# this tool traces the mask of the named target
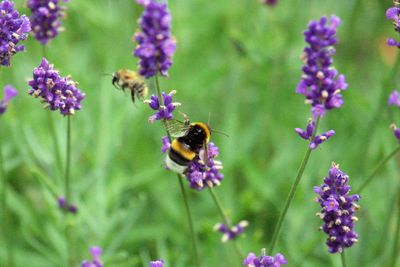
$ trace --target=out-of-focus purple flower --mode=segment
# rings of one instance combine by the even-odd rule
[[[311,104],[312,108],[311,110],[314,117],[324,116],[327,110],[342,107],[343,101],[341,91],[347,89],[348,85],[345,80],[345,75],[339,74],[336,69],[332,66],[333,62],[332,56],[336,53],[333,46],[337,43],[336,36],[336,29],[340,23],[340,19],[335,16],[331,16],[328,23],[328,18],[324,16],[318,21],[311,21],[308,26],[308,29],[304,32],[305,40],[309,45],[304,50],[302,58],[305,64],[302,69],[303,73],[302,79],[296,88],[296,92],[305,96],[307,104]]]
[[[163,267],[164,265],[164,261],[162,260],[158,260],[154,261],[151,261],[150,263],[150,267]]]
[[[202,190],[206,187],[212,187],[219,186],[224,177],[224,176],[220,171],[223,167],[221,161],[215,160],[219,153],[219,149],[211,141],[208,145],[207,150],[208,153],[207,160],[205,160],[205,152],[203,148],[198,155],[189,165],[185,173],[185,177],[186,176],[191,188]]]
[[[168,136],[163,136],[162,139],[162,145],[163,143],[161,150],[161,151],[163,154],[167,152],[171,145],[169,140]]]
[[[390,7],[390,8],[386,10],[386,17],[388,20],[392,20],[393,24],[395,28],[395,31],[400,33],[400,7],[397,5],[393,6],[395,7]],[[397,46],[399,49],[400,47],[400,42],[399,42],[392,38],[388,38],[387,41],[387,45],[390,46]]]
[[[72,80],[70,76],[65,77],[61,77],[58,71],[54,70],[53,65],[50,65],[44,57],[41,63],[33,72],[33,80],[29,81],[28,83],[32,89],[28,93],[35,97],[39,97],[43,103],[45,103],[44,107],[53,110],[59,110],[62,115],[73,115],[75,111],[81,109],[81,102],[85,96],[77,87],[77,83]]]
[[[266,253],[265,249],[262,249],[261,255],[262,256],[258,257],[253,253],[249,253],[247,257],[243,260],[243,265],[247,267],[279,267],[282,265],[286,265],[287,261],[283,255],[279,253],[274,256],[274,257],[266,255]]]
[[[226,242],[233,239],[237,237],[244,232],[245,228],[249,225],[248,221],[244,220],[243,220],[234,226],[230,228],[226,224],[220,223],[219,223],[214,226],[214,230],[217,231],[221,232],[223,235],[221,240],[223,241],[221,242]]]
[[[342,252],[346,248],[351,247],[354,243],[358,241],[358,236],[354,229],[354,224],[358,219],[354,216],[354,212],[360,207],[355,203],[360,199],[360,195],[349,195],[350,189],[348,182],[349,178],[348,175],[340,170],[338,165],[333,163],[331,168],[330,168],[328,177],[324,178],[324,183],[320,186],[314,187],[314,192],[320,196],[317,199],[322,209],[317,215],[323,220],[324,224],[320,229],[324,231],[328,236],[326,243],[330,253]]]
[[[393,131],[394,136],[395,136],[399,143],[400,145],[400,129],[398,128],[397,127],[395,124],[391,124],[390,126]]]
[[[313,139],[312,137],[315,129],[315,123],[313,120],[309,120],[305,130],[304,130],[300,128],[295,128],[295,130],[301,138],[305,139],[310,141],[310,145],[309,147],[314,150],[315,149],[321,144],[326,141],[335,134],[335,130],[330,130],[320,135],[316,135]]]
[[[18,45],[18,43],[26,39],[28,35],[27,33],[31,30],[29,19],[24,15],[20,16],[18,12],[14,8],[14,2],[6,0],[0,2],[0,65],[10,66],[10,60],[13,55],[19,52],[24,51],[24,45]]]
[[[138,3],[144,6],[144,11],[139,21],[141,31],[135,34],[135,39],[138,44],[133,54],[140,59],[139,64],[139,73],[147,78],[149,78],[159,73],[164,76],[168,76],[168,71],[172,64],[172,57],[176,49],[176,43],[170,32],[171,17],[166,3],[159,3],[155,0],[137,0]]]
[[[0,100],[0,115],[1,115],[6,112],[9,103],[18,93],[16,89],[10,85],[6,85],[4,88],[4,95],[2,100]]]
[[[400,107],[400,96],[398,91],[396,90],[395,90],[390,94],[388,102],[388,105],[395,105],[399,107]]]
[[[75,214],[79,211],[78,210],[77,205],[68,203],[68,201],[64,198],[66,197],[60,196],[57,200],[59,208],[65,211]]]
[[[42,45],[46,45],[48,41],[54,38],[62,31],[60,19],[64,17],[65,13],[66,7],[60,5],[59,0],[45,0],[47,1],[39,0],[28,0],[27,5],[31,12],[30,20],[33,33],[35,37]],[[67,0],[63,1],[67,3]]]
[[[273,6],[277,4],[278,0],[263,0],[263,3],[270,6]]]
[[[99,247],[91,247],[90,250],[90,252],[92,256],[92,261],[86,260],[85,260],[81,263],[81,267],[103,267],[103,263],[101,262],[100,257],[102,253],[102,249]]]
[[[177,92],[174,90],[167,94],[164,92],[162,92],[162,96],[163,100],[161,104],[158,96],[154,95],[151,96],[150,100],[145,100],[144,102],[149,104],[150,108],[151,108],[157,112],[150,117],[149,118],[149,122],[152,123],[157,120],[169,120],[173,118],[173,112],[177,106],[180,106],[180,103],[175,102],[172,102],[173,98],[173,95]]]

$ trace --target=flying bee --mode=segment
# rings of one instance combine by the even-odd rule
[[[135,96],[142,100],[147,96],[148,92],[148,88],[142,77],[136,72],[131,70],[125,69],[120,69],[111,76],[113,76],[112,80],[112,84],[123,91],[128,90],[130,91],[131,97],[133,104],[135,101]]]
[[[166,161],[167,168],[180,174],[184,174],[188,166],[199,154],[202,149],[205,149],[205,155],[208,154],[206,149],[211,137],[211,129],[206,123],[198,122],[189,123],[191,122],[185,116],[185,121],[181,122],[177,120],[170,120],[167,124],[167,129],[175,139],[172,140],[170,148],[167,152]]]

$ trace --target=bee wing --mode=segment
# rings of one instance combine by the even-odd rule
[[[186,135],[189,128],[189,124],[175,119],[171,119],[173,120],[166,120],[166,127],[167,131],[171,134],[171,137],[176,138]]]

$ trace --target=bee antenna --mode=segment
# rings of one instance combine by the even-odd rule
[[[112,76],[113,77],[115,75],[108,73],[103,73],[103,76]]]
[[[213,133],[217,133],[229,138],[229,137],[230,136],[225,133],[224,132],[212,129],[212,130]]]

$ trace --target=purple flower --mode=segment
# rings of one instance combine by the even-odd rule
[[[267,5],[273,6],[277,4],[278,0],[263,0],[263,3]]]
[[[399,143],[400,145],[400,129],[398,128],[397,127],[395,124],[392,124],[390,127],[392,128],[394,136],[395,136]]]
[[[138,44],[133,54],[140,59],[139,64],[139,73],[147,78],[149,78],[159,73],[164,76],[168,76],[168,71],[172,64],[172,57],[176,49],[176,43],[170,32],[171,17],[166,3],[159,3],[155,0],[137,0],[138,3],[144,6],[144,11],[139,21],[141,31],[135,34],[135,39]]]
[[[249,225],[248,221],[244,220],[243,220],[234,226],[230,228],[225,224],[221,223],[219,223],[214,226],[214,230],[217,231],[221,232],[223,235],[221,240],[223,241],[221,242],[226,242],[233,239],[237,237],[244,232],[245,228]]]
[[[400,107],[400,101],[399,92],[396,90],[394,90],[390,95],[388,102],[388,105],[395,105],[399,107]]]
[[[343,105],[343,101],[341,91],[347,89],[348,85],[345,80],[345,76],[341,74],[339,76],[336,69],[332,66],[333,62],[332,56],[336,53],[333,47],[337,42],[336,37],[336,29],[340,23],[340,19],[335,16],[331,16],[328,23],[328,18],[324,16],[318,21],[310,21],[308,28],[304,33],[305,39],[309,46],[304,49],[303,59],[305,64],[302,69],[303,73],[302,79],[296,88],[296,92],[305,96],[307,104],[311,104],[312,108],[311,110],[314,117],[324,116],[327,110],[338,108]]]
[[[81,267],[103,267],[103,263],[101,262],[100,257],[102,253],[102,249],[99,247],[91,247],[90,250],[93,260],[91,261],[85,260],[81,263]]]
[[[163,154],[167,152],[171,145],[170,141],[169,140],[168,136],[163,136],[162,139],[162,145],[163,143],[161,150],[161,151]]]
[[[54,70],[53,65],[50,65],[44,57],[41,63],[33,72],[33,79],[28,83],[32,89],[28,93],[35,97],[39,97],[43,103],[45,103],[44,107],[53,110],[59,110],[62,115],[73,115],[76,110],[80,110],[81,106],[80,102],[84,99],[85,95],[76,87],[77,83],[72,80],[70,76],[65,77],[61,77],[58,71]]]
[[[158,260],[154,261],[151,261],[150,263],[150,267],[163,267],[164,265],[164,261],[162,260]]]
[[[315,129],[315,123],[313,120],[309,120],[305,130],[304,130],[300,128],[295,128],[295,130],[301,138],[311,141],[309,147],[314,150],[315,149],[321,144],[326,141],[335,134],[335,130],[330,130],[320,135],[316,135],[313,139],[312,137]]]
[[[358,241],[358,236],[354,230],[354,224],[358,219],[354,216],[354,212],[359,208],[356,202],[360,199],[360,195],[349,195],[350,189],[348,182],[349,178],[348,175],[340,170],[338,165],[333,163],[331,168],[330,168],[328,177],[324,178],[324,183],[320,186],[314,188],[314,192],[320,196],[317,199],[322,209],[317,215],[323,220],[324,224],[320,229],[324,231],[328,236],[326,243],[330,253],[341,253],[344,248],[351,247],[354,243]]]
[[[65,197],[61,196],[57,198],[57,200],[59,208],[65,211],[75,214],[78,212],[78,209],[76,205],[74,204],[69,204]]]
[[[206,187],[210,187],[219,186],[224,177],[224,176],[220,171],[223,167],[221,161],[215,160],[219,153],[219,149],[211,142],[209,142],[207,150],[208,154],[207,158],[207,162],[205,162],[205,152],[203,148],[198,155],[189,165],[185,173],[185,177],[186,176],[191,188],[202,190]]]
[[[162,92],[162,96],[163,100],[161,104],[158,97],[159,96],[153,95],[151,96],[150,100],[145,100],[144,102],[149,104],[150,108],[151,108],[157,112],[150,117],[149,118],[149,122],[152,123],[157,120],[169,120],[173,118],[173,112],[177,106],[180,106],[180,103],[176,103],[172,102],[173,98],[173,95],[177,92],[174,90],[167,94],[164,92]]]
[[[388,20],[392,20],[394,26],[396,31],[400,33],[400,7],[396,4],[395,6],[388,9],[387,9],[386,13],[386,17]],[[400,47],[400,42],[399,42],[392,38],[388,38],[387,41],[387,45],[390,46],[397,46],[399,49]]]
[[[4,90],[4,95],[2,100],[0,100],[0,115],[4,113],[7,109],[9,103],[18,93],[16,89],[10,85],[6,85],[3,90]]]
[[[29,19],[24,15],[20,16],[18,12],[14,8],[14,2],[6,0],[1,2],[0,3],[0,65],[10,66],[10,60],[13,55],[24,50],[25,49],[23,45],[18,45],[18,43],[26,39],[28,35],[27,34],[31,29]]]
[[[56,37],[62,29],[60,19],[64,17],[65,6],[59,6],[59,0],[44,1],[40,0],[28,0],[27,5],[31,12],[30,20],[33,33],[35,37],[42,45],[46,45],[48,41]],[[66,2],[66,0],[63,1]]]
[[[279,267],[282,265],[286,265],[287,261],[283,255],[279,253],[275,255],[275,257],[270,256],[266,255],[266,253],[265,249],[262,249],[261,255],[262,256],[258,257],[253,253],[249,253],[247,257],[243,260],[243,265],[247,267]]]

